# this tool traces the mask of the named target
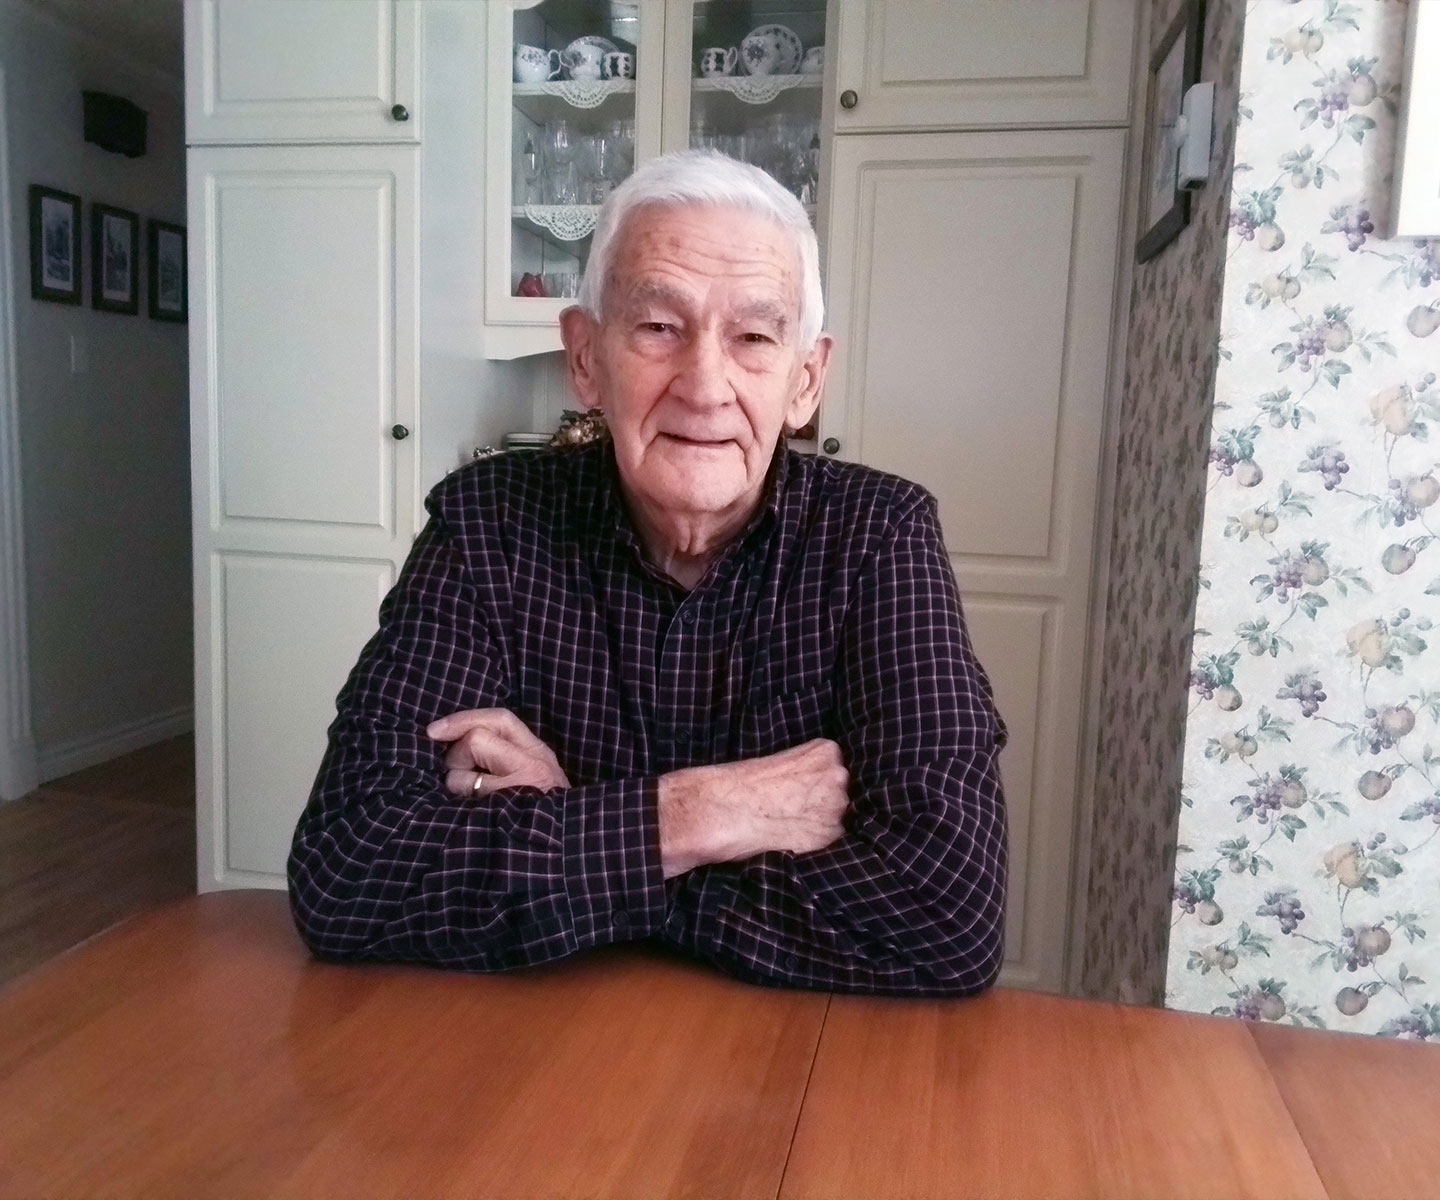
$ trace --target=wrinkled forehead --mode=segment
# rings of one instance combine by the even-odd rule
[[[641,205],[628,214],[616,233],[612,258],[607,275],[604,306],[620,308],[666,295],[675,296],[704,289],[712,282],[723,282],[734,295],[783,306],[791,322],[798,319],[801,296],[801,265],[799,248],[792,232],[768,214],[737,205],[688,203]]]

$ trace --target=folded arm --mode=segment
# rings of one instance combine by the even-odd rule
[[[839,745],[852,780],[853,804],[843,837],[811,854],[765,853],[745,861],[709,864],[669,881],[670,902],[661,937],[744,978],[850,991],[956,995],[982,990],[994,981],[1001,962],[1007,845],[1005,816],[997,759],[1005,738],[985,677],[971,651],[932,500],[927,498],[897,523],[894,535],[868,566],[848,615],[835,682]]]
[[[486,970],[536,963],[656,931],[663,921],[666,900],[659,856],[656,778],[623,779],[560,790],[531,784],[503,788],[479,798],[453,796],[444,786],[443,747],[426,735],[427,725],[459,709],[503,707],[509,698],[504,649],[492,632],[442,520],[436,516],[418,539],[398,584],[382,606],[380,624],[340,694],[325,757],[293,842],[288,869],[292,909],[300,935],[317,954],[331,958],[423,961]]]

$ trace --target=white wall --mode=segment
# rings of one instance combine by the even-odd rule
[[[185,222],[183,122],[180,83],[135,66],[14,0],[0,0],[0,62],[6,74],[20,452],[33,731],[44,779],[186,727],[192,697],[189,546],[187,360],[185,326],[151,321],[144,313],[128,317],[89,308],[89,204],[97,201],[132,210],[145,218]],[[34,182],[77,193],[85,203],[85,306],[77,308],[29,298],[28,186]],[[148,154],[134,161],[87,144],[82,137],[82,88],[123,95],[149,112]],[[71,373],[71,337],[81,340],[90,363],[84,374]]]

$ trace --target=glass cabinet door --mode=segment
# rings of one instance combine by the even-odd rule
[[[633,170],[635,162],[659,151],[660,60],[663,46],[663,2],[657,0],[514,0],[491,7],[488,98],[490,118],[487,322],[552,325],[559,310],[573,301],[584,269],[599,208],[606,195]]]
[[[762,168],[803,201],[814,219],[819,191],[822,83],[824,68],[826,17],[826,0],[695,0],[690,4],[688,145],[697,148],[712,148]]]

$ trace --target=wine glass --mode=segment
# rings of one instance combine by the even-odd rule
[[[519,175],[522,186],[520,203],[525,204],[537,203],[540,198],[539,178],[541,169],[540,156],[536,149],[533,138],[527,135],[519,162]]]
[[[564,165],[573,161],[578,149],[578,140],[575,132],[566,120],[557,118],[546,123],[544,138],[546,156],[549,165]]]

